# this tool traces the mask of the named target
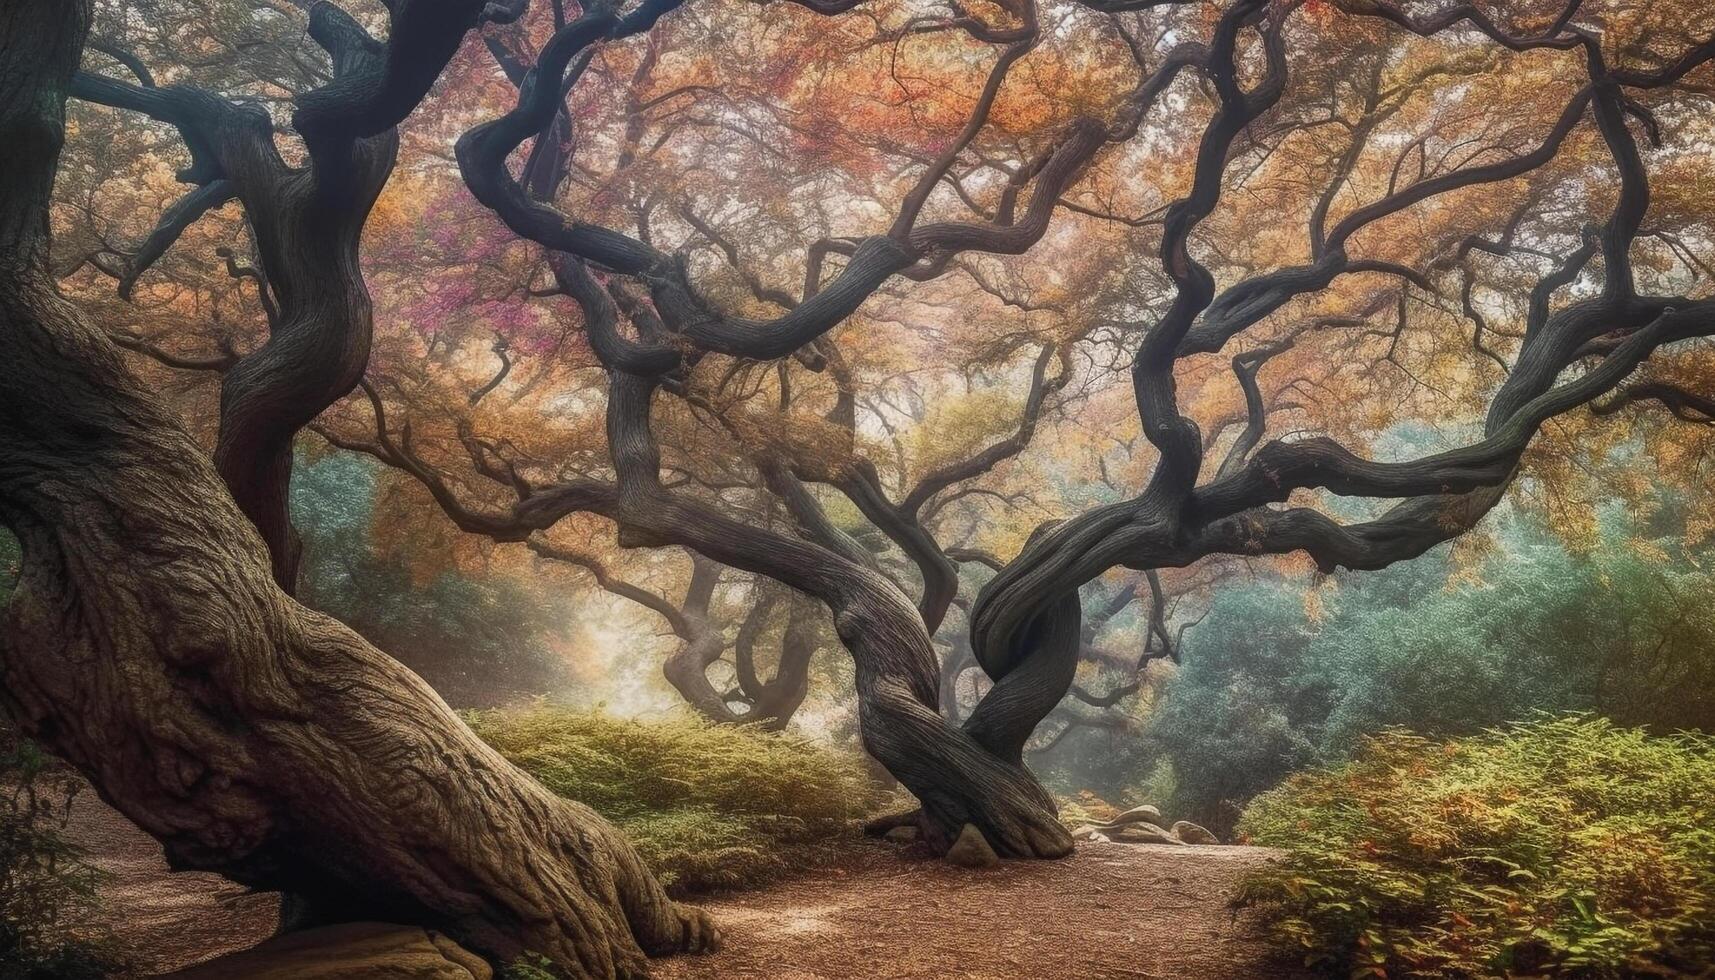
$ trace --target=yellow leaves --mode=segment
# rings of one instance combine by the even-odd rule
[[[1499,552],[1500,546],[1493,534],[1481,527],[1467,532],[1454,539],[1450,553],[1452,568],[1445,585],[1447,591],[1476,588],[1485,584],[1483,571]]]
[[[425,489],[401,474],[388,474],[378,487],[374,513],[373,530],[377,550],[398,560],[407,571],[414,587],[422,588],[444,572],[452,569],[477,567],[482,545],[473,536],[465,535],[429,508]]]
[[[394,176],[385,187],[372,208],[365,230],[366,236],[384,237],[402,234],[408,223],[421,218],[423,201],[429,192],[428,182],[420,172],[408,171]]]
[[[1705,495],[1693,498],[1684,517],[1685,538],[1688,545],[1701,545],[1715,538],[1715,508]]]
[[[1642,560],[1654,563],[1662,567],[1670,567],[1674,560],[1658,541],[1647,539],[1631,539],[1626,542],[1628,548]]]
[[[1314,561],[1308,554],[1300,551],[1278,556],[1272,559],[1272,567],[1283,577],[1304,579],[1307,584],[1312,584],[1319,573]]]
[[[906,443],[913,470],[920,475],[969,456],[1005,433],[1016,430],[1021,410],[1015,391],[1005,388],[986,388],[964,394],[950,396],[935,406],[914,430]]]

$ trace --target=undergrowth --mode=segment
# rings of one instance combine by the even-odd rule
[[[1061,796],[1056,798],[1059,820],[1068,829],[1075,829],[1088,825],[1100,825],[1108,823],[1122,812],[1121,808],[1099,797],[1089,790],[1081,790],[1072,796]]]
[[[822,860],[859,836],[856,825],[881,802],[856,758],[797,737],[688,719],[657,722],[620,720],[602,714],[537,705],[473,712],[465,717],[478,735],[557,794],[585,803],[619,826],[649,865],[676,894],[753,886]]]
[[[1252,873],[1238,901],[1262,908],[1276,937],[1304,951],[1306,962],[1351,977],[1556,976],[1590,978],[1698,975],[1715,963],[1715,738],[1705,735],[1653,736],[1586,715],[1539,720],[1444,743],[1393,730],[1370,739],[1354,761],[1331,769],[1303,773],[1251,803],[1238,827],[1252,842],[1285,849],[1284,860]]]
[[[63,836],[67,808],[78,781],[33,744],[0,722],[0,980],[91,980],[123,972],[128,966],[106,927],[96,890],[103,876],[83,860],[82,851]]]

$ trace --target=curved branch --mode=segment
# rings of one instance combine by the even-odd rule
[[[1658,402],[1678,419],[1703,425],[1715,425],[1715,399],[1665,382],[1644,381],[1622,387],[1611,399],[1590,404],[1592,413],[1599,416],[1613,415],[1629,405],[1650,401]]]
[[[156,87],[155,79],[145,63],[134,52],[115,43],[101,38],[91,37],[85,46],[90,50],[98,51],[110,57],[130,71],[142,86],[150,88]]]
[[[1039,421],[1046,398],[1064,388],[1071,377],[1070,363],[1064,349],[1053,344],[1044,344],[1035,362],[1021,418],[1015,432],[969,457],[940,467],[921,478],[898,507],[907,515],[915,517],[934,495],[957,483],[983,475],[1005,460],[1016,456],[1029,445]],[[1054,378],[1046,377],[1047,366],[1057,358],[1060,362],[1060,371]]]
[[[418,106],[468,33],[486,12],[492,19],[505,20],[500,8],[483,0],[397,0],[389,5],[390,34],[385,45],[376,41],[336,4],[322,1],[311,8],[308,29],[312,38],[333,56],[335,77],[325,85],[298,96],[292,122],[318,165],[340,166],[353,142],[391,130]]]
[[[237,196],[237,187],[228,179],[216,179],[193,190],[167,209],[153,231],[127,260],[124,273],[118,282],[117,291],[121,298],[130,300],[135,285],[140,276],[152,266],[181,235],[188,227],[209,211],[219,209]]]

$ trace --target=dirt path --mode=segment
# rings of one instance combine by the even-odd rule
[[[174,873],[167,867],[159,844],[97,798],[92,790],[86,789],[75,798],[67,834],[86,849],[92,862],[112,876],[102,890],[118,939],[146,973],[171,971],[248,947],[268,937],[276,926],[278,903],[273,894],[255,894],[217,875],[198,873]]]
[[[938,861],[909,861],[890,849],[867,848],[846,865],[772,889],[701,902],[715,914],[726,935],[726,949],[712,956],[661,961],[656,974],[672,980],[846,980],[850,978],[961,978],[971,980],[1289,980],[1301,974],[1273,954],[1248,916],[1235,917],[1226,905],[1243,870],[1270,856],[1257,848],[1081,843],[1074,857],[1057,862],[1010,862],[990,871],[965,871]]]
[[[835,865],[763,891],[703,899],[726,933],[726,949],[712,956],[657,961],[655,973],[665,980],[929,980],[1242,980],[1295,978],[1298,972],[1274,958],[1249,917],[1233,915],[1226,905],[1243,871],[1269,855],[1256,848],[1084,843],[1067,861],[1010,863],[989,871],[965,871],[935,860],[910,859],[889,845],[866,844]],[[274,896],[252,894],[213,875],[168,872],[157,844],[87,792],[73,807],[72,834],[114,878],[104,890],[120,937],[148,971],[168,971],[248,947],[270,935],[276,911]]]

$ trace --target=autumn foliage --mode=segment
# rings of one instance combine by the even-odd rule
[[[1240,901],[1264,908],[1279,939],[1303,952],[1306,962],[1351,977],[1565,976],[1594,978],[1668,975],[1705,968],[1715,953],[1715,744],[1705,735],[1653,736],[1593,718],[1576,716],[1535,721],[1445,743],[1394,731],[1370,739],[1356,760],[1336,768],[1300,774],[1252,804],[1239,828],[1255,842],[1285,849],[1284,861],[1252,877]]]
[[[1708,396],[1715,308],[1706,168],[1714,46],[1695,2],[1398,3],[1391,0],[1004,0],[935,6],[912,1],[389,4],[385,12],[264,0],[161,5],[102,0],[53,200],[53,280],[210,441],[224,486],[266,545],[276,586],[295,595],[302,579],[288,483],[329,447],[379,464],[367,532],[411,577],[541,578],[588,601],[631,603],[674,690],[709,719],[787,727],[815,682],[838,681],[845,728],[923,804],[915,822],[933,850],[974,826],[1002,857],[1064,857],[1072,844],[1027,759],[1086,729],[1122,730],[1223,585],[1237,576],[1374,572],[1461,539],[1472,550],[1503,503],[1533,509],[1574,550],[1596,538],[1601,507],[1673,508],[1692,545],[1715,531],[1715,498],[1701,491],[1715,404]],[[682,911],[654,901],[654,931],[671,931]]]

